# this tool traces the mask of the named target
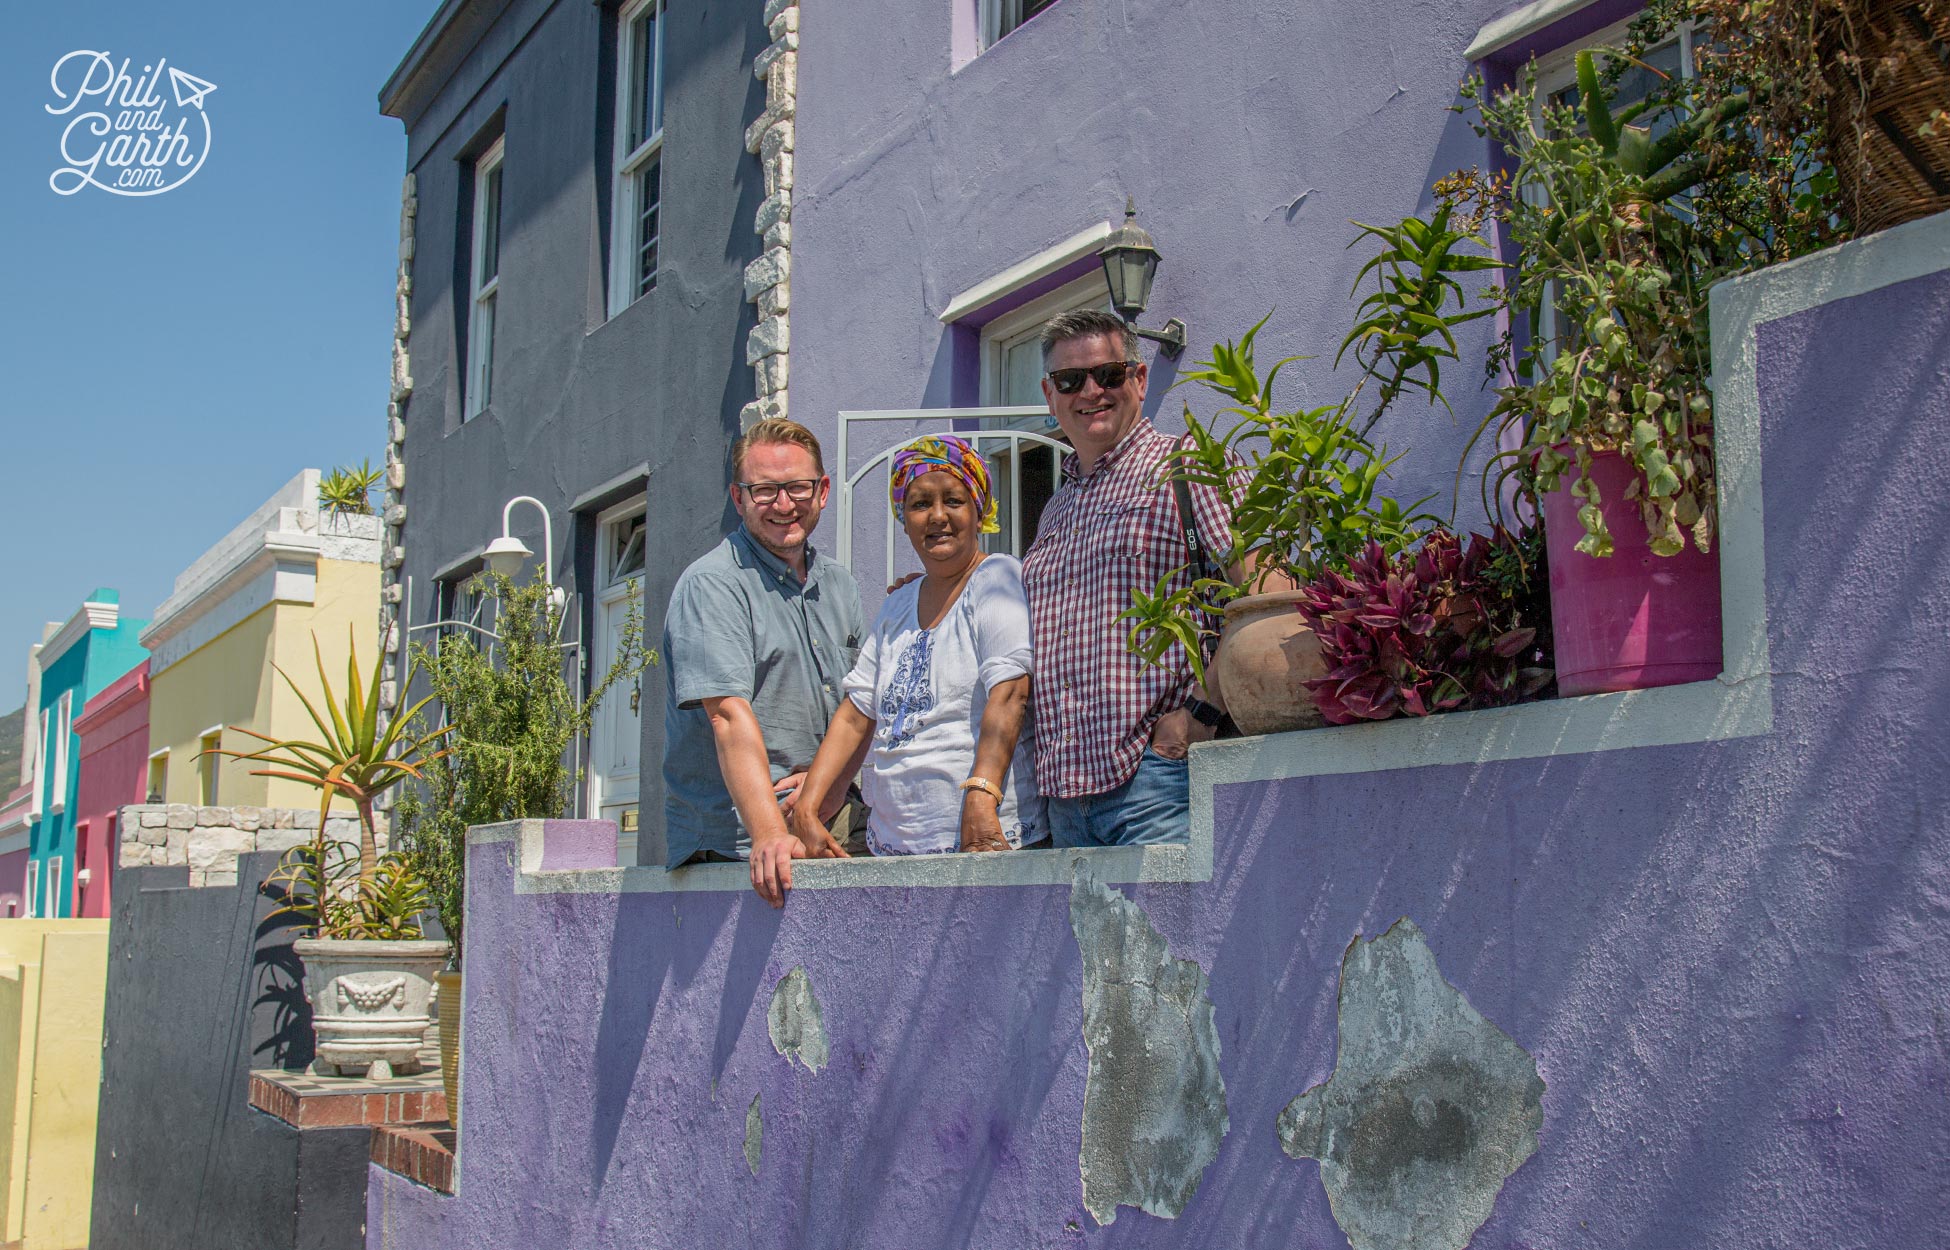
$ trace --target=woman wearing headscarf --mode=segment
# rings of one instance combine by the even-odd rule
[[[794,808],[790,827],[811,856],[833,856],[842,852],[816,817],[830,788],[844,784],[849,765],[866,750],[862,789],[871,812],[866,840],[875,855],[1014,849],[1044,839],[1043,803],[1035,787],[1029,707],[1031,652],[1027,604],[1017,558],[981,551],[979,535],[998,531],[989,467],[969,443],[952,435],[918,440],[894,453],[889,483],[891,509],[921,560],[925,576],[900,586],[885,599],[843,688],[846,697],[825,735]]]

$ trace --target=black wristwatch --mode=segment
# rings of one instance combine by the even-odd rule
[[[1210,728],[1217,728],[1224,718],[1224,713],[1213,705],[1197,698],[1190,698],[1184,706],[1193,718],[1200,723]]]

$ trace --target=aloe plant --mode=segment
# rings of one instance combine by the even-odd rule
[[[386,914],[385,899],[401,900],[403,863],[379,856],[374,812],[377,798],[406,779],[422,777],[423,766],[446,753],[433,745],[448,732],[445,728],[423,733],[414,728],[416,714],[431,700],[425,699],[380,725],[380,694],[383,666],[375,662],[369,678],[362,677],[355,646],[348,645],[347,681],[342,697],[336,692],[315,634],[314,655],[322,696],[316,704],[282,667],[273,666],[301,703],[320,735],[317,740],[279,739],[239,725],[227,728],[266,744],[249,752],[212,747],[214,753],[268,766],[252,770],[252,775],[296,781],[317,789],[320,796],[319,828],[312,844],[289,852],[272,879],[288,888],[286,910],[307,916],[323,936],[365,936],[378,923],[370,918]],[[349,868],[350,857],[327,836],[329,808],[336,797],[348,798],[358,813],[360,831],[355,870]],[[420,906],[424,906],[425,885],[420,886]]]
[[[383,471],[372,467],[368,458],[357,467],[341,466],[322,476],[318,490],[318,505],[333,513],[343,515],[370,515],[374,512],[370,502],[370,490],[383,477]]]

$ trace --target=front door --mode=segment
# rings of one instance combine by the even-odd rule
[[[636,863],[641,745],[641,681],[616,683],[596,710],[592,725],[590,765],[591,809],[601,818],[615,821],[619,829],[618,862],[626,867]],[[597,682],[615,661],[619,639],[632,602],[641,605],[645,552],[645,502],[641,498],[605,513],[601,519],[598,558],[598,586],[590,680]]]

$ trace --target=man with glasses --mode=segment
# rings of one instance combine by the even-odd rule
[[[769,843],[777,854],[803,858],[807,851],[788,831],[784,815],[842,698],[842,682],[854,663],[865,624],[857,588],[848,571],[808,543],[831,491],[816,437],[802,425],[782,418],[757,423],[733,444],[731,498],[742,523],[721,544],[686,568],[673,589],[663,633],[663,657],[668,667],[664,771],[667,865],[756,858]],[[836,810],[847,799],[844,787],[836,787],[831,800]],[[840,821],[836,833],[860,822]],[[820,813],[831,823],[838,811]]]
[[[1189,585],[1191,557],[1173,488],[1159,482],[1160,465],[1177,443],[1142,416],[1148,370],[1137,356],[1137,338],[1120,318],[1091,309],[1053,318],[1043,331],[1044,398],[1075,451],[1063,457],[1062,482],[1047,504],[1022,569],[1031,615],[1037,782],[1048,800],[1048,823],[1057,848],[1186,841],[1189,832],[1188,747],[1212,736],[1222,714],[1201,699],[1182,648],[1167,653],[1163,667],[1147,665],[1127,650],[1128,623],[1118,621],[1135,586],[1150,590],[1172,573]],[[1228,548],[1233,499],[1210,487],[1193,484],[1188,492],[1201,541],[1213,560]]]

